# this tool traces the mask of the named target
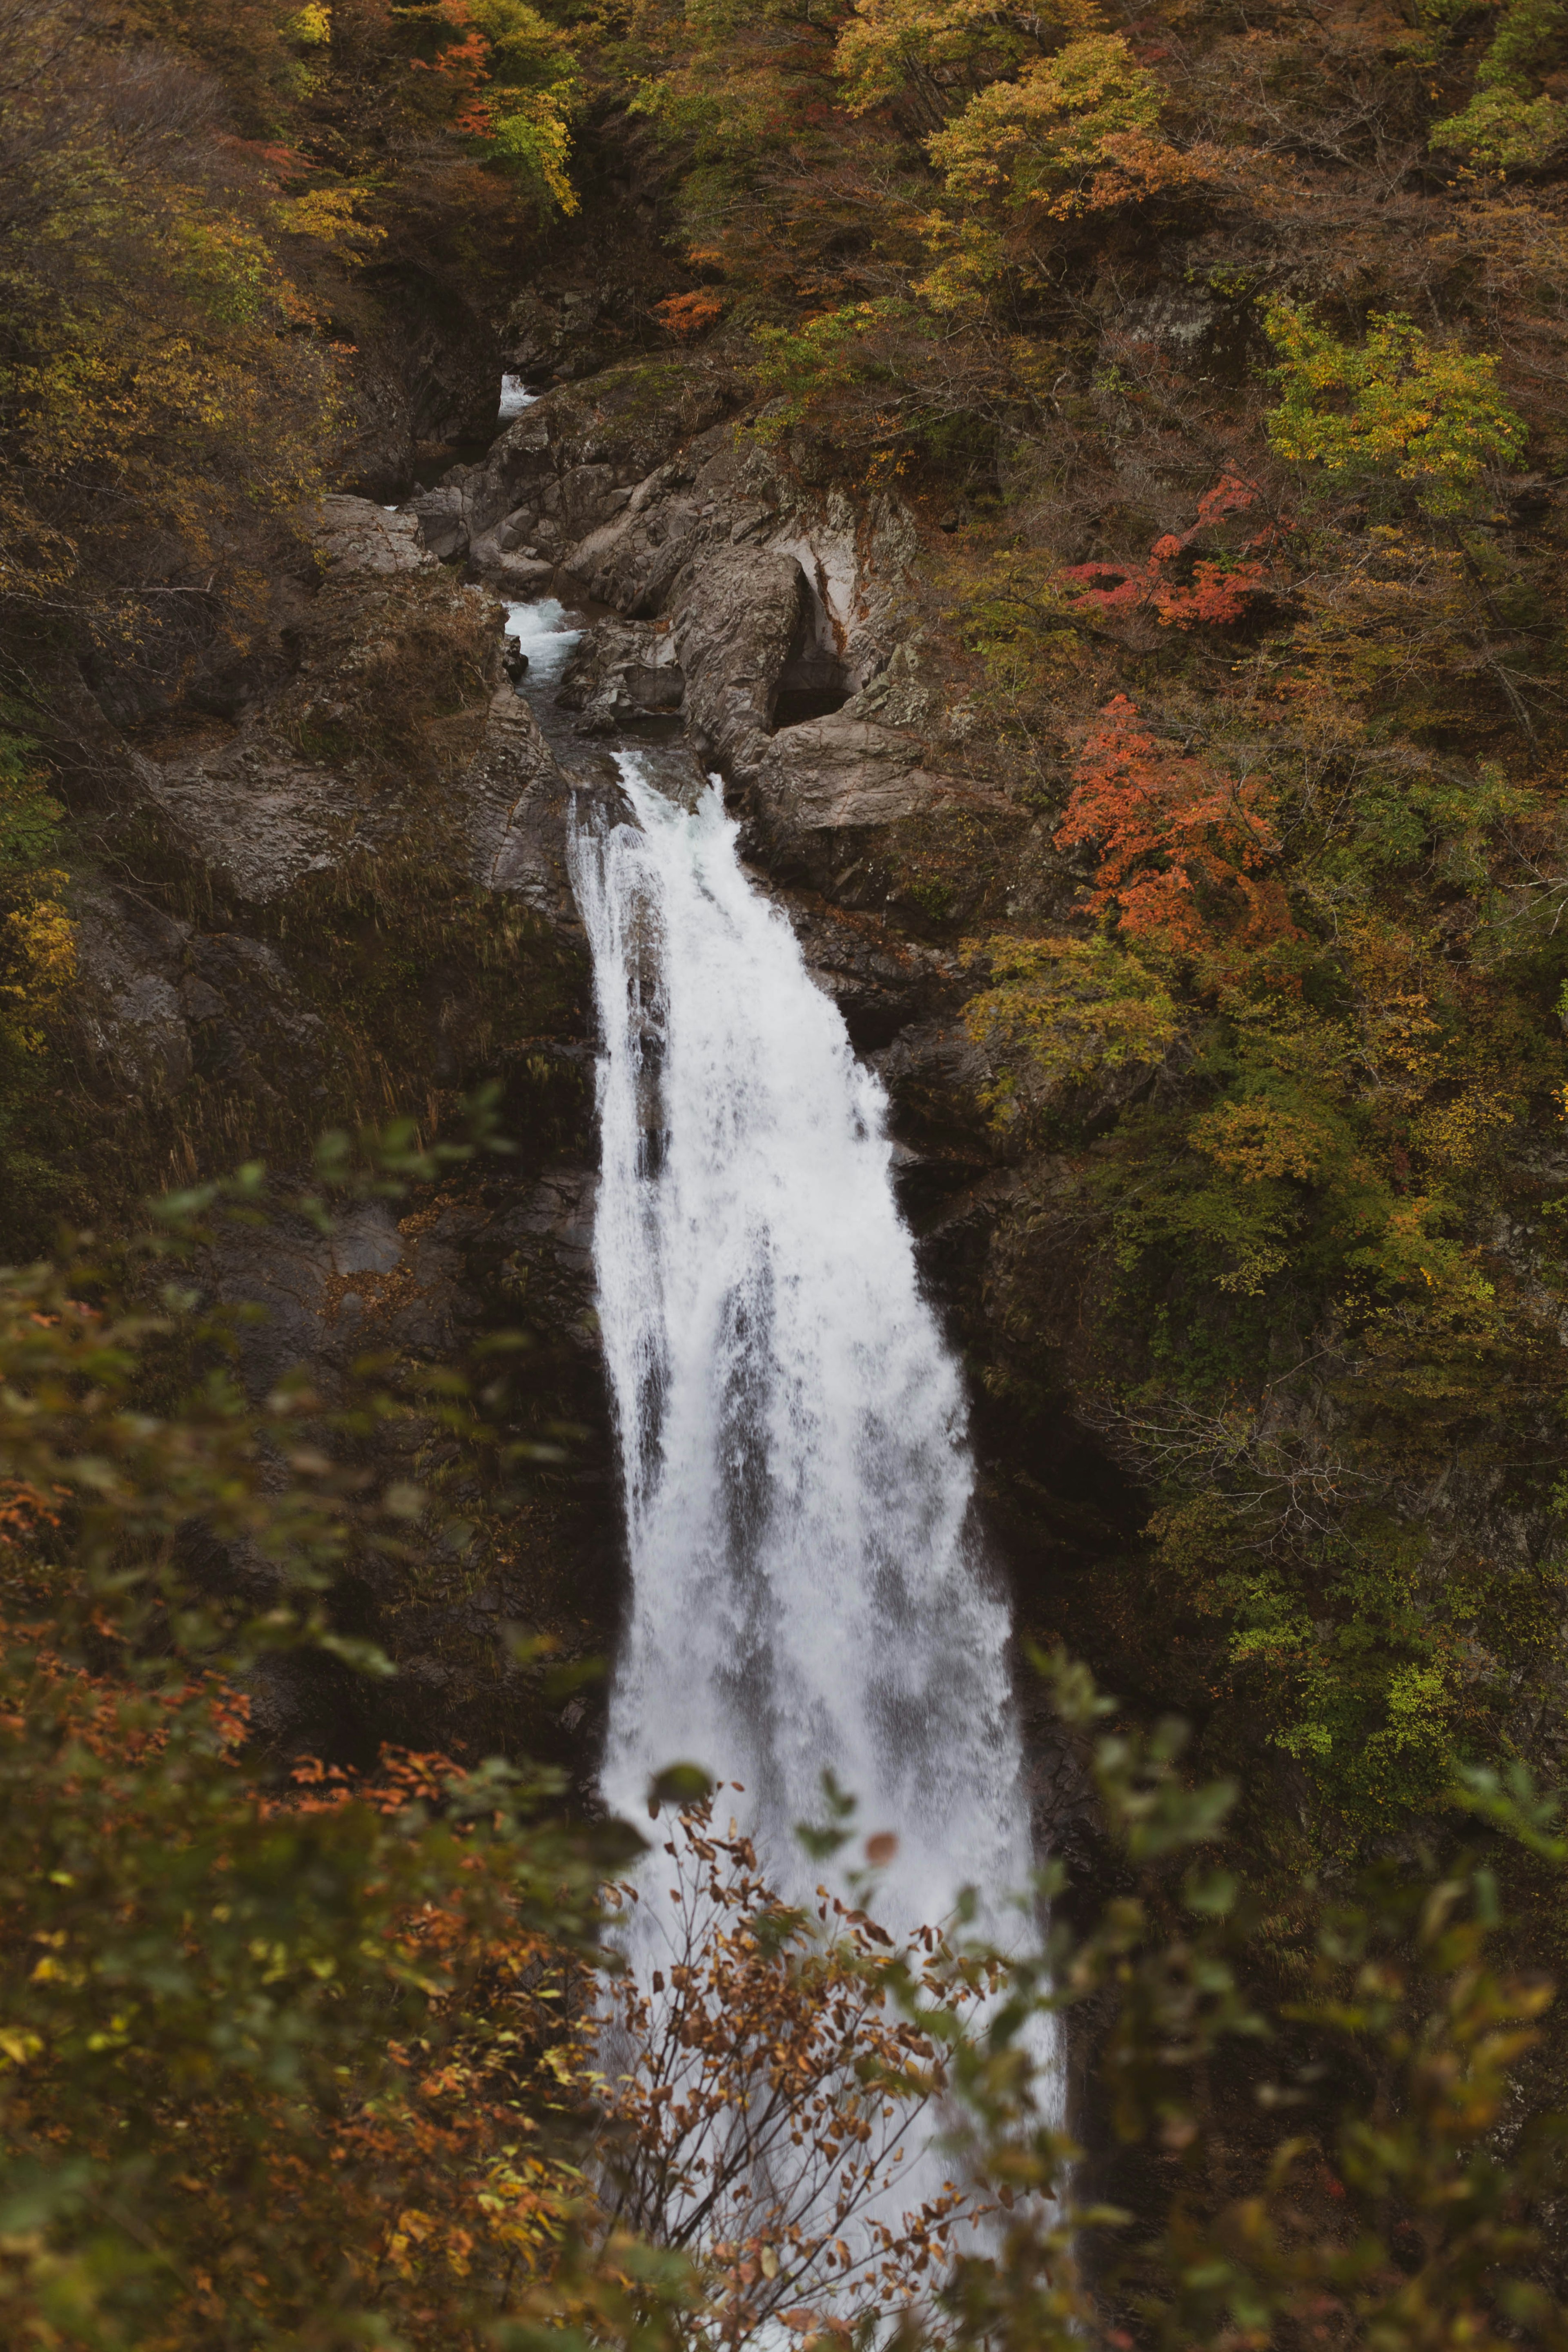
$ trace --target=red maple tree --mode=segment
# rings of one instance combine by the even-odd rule
[[[1055,842],[1060,849],[1096,841],[1101,854],[1087,904],[1092,914],[1116,914],[1123,931],[1180,953],[1201,957],[1262,948],[1297,938],[1279,878],[1262,871],[1278,853],[1270,789],[1259,776],[1233,777],[1195,755],[1181,753],[1146,730],[1136,705],[1120,694],[1106,708],[1082,746],[1073,792]]]
[[[1238,557],[1223,560],[1201,558],[1194,564],[1190,580],[1178,583],[1171,569],[1203,532],[1257,504],[1258,491],[1229,471],[1199,499],[1195,522],[1182,535],[1166,534],[1155,541],[1144,562],[1131,566],[1100,561],[1068,568],[1058,576],[1078,589],[1079,604],[1103,612],[1152,609],[1162,626],[1229,625],[1242,618],[1253,595],[1264,585],[1278,530],[1272,526],[1247,541]]]

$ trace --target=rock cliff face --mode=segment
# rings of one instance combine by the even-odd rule
[[[1071,1230],[1079,1207],[1068,1172],[1042,1228],[1039,1177],[1000,1144],[981,1097],[986,1075],[961,1018],[975,980],[952,943],[957,929],[1064,890],[1037,820],[970,759],[970,713],[928,659],[921,621],[926,553],[914,513],[894,495],[852,500],[800,480],[781,446],[737,426],[733,392],[721,376],[632,365],[545,396],[504,435],[484,467],[458,471],[415,504],[426,544],[478,583],[515,594],[552,593],[598,616],[582,639],[555,698],[589,740],[679,721],[697,760],[721,771],[761,877],[785,905],[815,972],[890,1089],[900,1186],[931,1284],[970,1361],[976,1443],[990,1527],[1030,1614],[1032,1594],[1079,1588],[1088,1594],[1106,1548],[1131,1540],[1142,1516],[1126,1479],[1071,1414],[1072,1350],[1084,1317]],[[1087,1818],[1082,1776],[1043,1713],[1031,1736],[1040,1830],[1064,1853]],[[1039,1307],[1026,1332],[1008,1306],[1022,1265]]]
[[[799,480],[782,448],[737,424],[734,390],[721,374],[631,365],[544,396],[502,436],[483,466],[458,469],[414,504],[426,546],[478,584],[514,594],[553,593],[597,616],[582,639],[554,699],[588,740],[679,721],[696,759],[721,772],[763,877],[786,906],[817,979],[840,1003],[856,1045],[880,1067],[895,1103],[900,1181],[935,1284],[976,1367],[978,1433],[994,1524],[1015,1565],[1026,1575],[1085,1569],[1126,1514],[1123,1482],[1046,1393],[1027,1423],[988,1411],[984,1382],[997,1345],[991,1310],[998,1238],[1026,1220],[1024,1177],[999,1149],[980,1097],[985,1075],[960,1017],[973,979],[949,940],[956,919],[1028,884],[1037,824],[966,756],[968,715],[932,673],[921,647],[920,529],[902,500],[881,493],[860,503]],[[1082,1790],[1042,1724],[1037,1744],[1047,1832],[1059,1842]]]
[[[1018,813],[995,792],[939,764],[944,738],[958,751],[963,727],[948,728],[939,693],[924,680],[910,602],[919,535],[908,509],[885,495],[858,510],[843,494],[802,487],[771,447],[714,411],[734,404],[724,378],[633,365],[542,399],[500,439],[484,467],[458,469],[413,505],[427,548],[497,590],[552,591],[605,615],[583,637],[555,699],[591,738],[678,716],[698,761],[722,772],[730,803],[746,817],[750,848],[777,887],[785,887],[818,974],[840,999],[858,1044],[877,1049],[952,998],[956,965],[919,938],[920,903],[900,891],[911,836],[965,820],[1016,833]],[[898,1071],[922,1066],[919,1042],[905,1046]],[[936,1064],[952,1059],[951,1040],[932,1038]],[[564,521],[590,526],[569,541]]]
[[[194,1073],[219,1081],[243,1076],[256,1100],[329,1114],[346,1108],[345,1024],[322,1012],[308,940],[288,944],[303,906],[339,895],[347,881],[384,897],[394,869],[425,836],[435,836],[445,878],[500,892],[570,935],[573,918],[561,841],[566,782],[528,709],[500,676],[500,609],[482,589],[458,584],[422,545],[414,523],[354,498],[336,497],[323,502],[320,586],[294,584],[280,630],[292,674],[234,721],[215,720],[126,751],[119,836],[148,833],[178,878],[177,911],[138,901],[125,885],[89,887],[80,940],[90,992],[82,1006],[83,1034],[109,1084],[126,1080],[172,1105]],[[435,1007],[424,1082],[448,1083],[461,1056],[451,1004]],[[390,1072],[395,1094],[416,1074]]]
[[[589,1242],[593,1189],[585,957],[565,868],[567,799],[616,791],[590,775],[569,780],[501,670],[501,610],[485,588],[459,583],[424,546],[413,521],[352,497],[323,501],[315,573],[280,584],[274,640],[256,654],[261,687],[240,714],[119,745],[116,803],[100,826],[100,860],[77,885],[80,984],[73,1005],[79,1152],[92,1172],[95,1216],[129,1216],[137,1194],[263,1154],[285,1179],[323,1128],[407,1115],[431,1133],[474,1086],[496,1084],[516,1157],[477,1160],[413,1203],[361,1202],[328,1238],[297,1217],[218,1234],[205,1270],[214,1296],[267,1310],[242,1336],[242,1371],[258,1391],[300,1363],[331,1398],[366,1349],[386,1349],[408,1364],[461,1361],[488,1328],[521,1323],[531,1340],[508,1412],[517,1435],[566,1423],[584,1433],[558,1467],[540,1470],[530,1507],[479,1570],[457,1564],[426,1585],[396,1570],[334,1596],[342,1621],[382,1642],[404,1669],[384,1687],[294,1660],[266,1683],[260,1721],[279,1745],[372,1754],[382,1738],[457,1748],[583,1742],[546,1722],[496,1634],[508,1621],[552,1631],[566,1654],[602,1646],[617,1579],[616,1495],[594,1328]],[[243,1580],[255,1567],[230,1558],[209,1571]]]

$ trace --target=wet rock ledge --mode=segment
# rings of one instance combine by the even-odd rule
[[[482,465],[458,467],[413,504],[427,548],[476,580],[514,597],[565,589],[610,613],[582,644],[563,689],[590,735],[679,712],[698,759],[722,771],[732,799],[749,816],[753,850],[777,877],[805,882],[841,905],[883,909],[889,899],[891,834],[921,819],[945,824],[961,816],[1015,832],[1018,812],[942,755],[963,741],[965,715],[943,713],[941,695],[924,680],[910,589],[920,541],[910,509],[895,496],[876,493],[865,504],[802,485],[767,439],[738,428],[739,388],[721,373],[644,362],[547,394],[510,425]]]

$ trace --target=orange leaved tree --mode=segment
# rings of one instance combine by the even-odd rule
[[[1261,776],[1233,777],[1198,755],[1181,753],[1148,730],[1130,698],[1117,695],[1087,737],[1075,772],[1075,787],[1056,839],[1058,848],[1096,843],[1100,856],[1086,905],[1092,914],[1115,914],[1124,933],[1191,958],[1231,960],[1237,950],[1254,952],[1297,938],[1279,877],[1268,870],[1279,849],[1272,822],[1273,793]]]
[[[1162,534],[1142,563],[1089,562],[1068,568],[1059,577],[1077,591],[1079,608],[1106,613],[1152,611],[1162,627],[1226,626],[1241,620],[1268,578],[1269,556],[1278,534],[1273,526],[1253,535],[1235,553],[1195,557],[1185,580],[1175,575],[1200,536],[1256,505],[1258,491],[1234,473],[1226,472],[1198,501],[1195,521],[1184,532]]]
[[[927,2148],[941,2121],[952,2035],[965,2035],[1004,1971],[998,1954],[974,1964],[959,1958],[932,1927],[900,1946],[864,1910],[821,1888],[809,1910],[786,1904],[761,1870],[752,1843],[731,1823],[719,1832],[710,1799],[687,1808],[662,1849],[672,1884],[624,1891],[640,1967],[610,1986],[605,2084],[606,2214],[612,2225],[706,2259],[715,2334],[735,2346],[783,2326],[808,2336],[917,2306],[938,2286],[985,2208]],[[871,1864],[889,1859],[892,1839],[869,1840]]]

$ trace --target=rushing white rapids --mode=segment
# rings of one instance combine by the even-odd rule
[[[962,1383],[918,1281],[910,1238],[895,1204],[880,1083],[855,1060],[839,1011],[811,980],[788,922],[748,885],[716,783],[689,813],[650,788],[632,753],[618,761],[639,824],[574,833],[573,878],[591,941],[604,1047],[598,1080],[603,1162],[595,1238],[600,1318],[620,1428],[633,1584],[630,1625],[613,1689],[605,1794],[635,1817],[655,1769],[688,1758],[746,1787],[750,1821],[776,1883],[802,1894],[817,1874],[793,1840],[795,1823],[820,1817],[824,1767],[858,1799],[860,1828],[899,1837],[878,1908],[890,1928],[942,1919],[966,1884],[994,1896],[1026,1886],[1032,1862],[1005,1657],[1006,1613],[976,1559]]]
[[[573,626],[559,599],[546,598],[506,603],[505,608],[510,634],[513,635],[529,664],[527,677],[534,689],[558,683],[583,633],[581,628]]]

